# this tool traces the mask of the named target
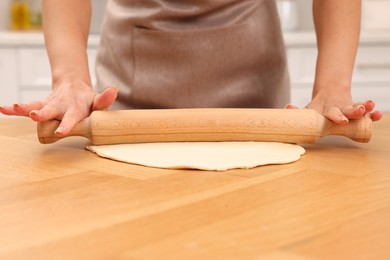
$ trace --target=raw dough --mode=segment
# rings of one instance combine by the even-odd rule
[[[297,161],[305,152],[304,148],[298,145],[293,144],[270,142],[176,142],[172,143],[151,143],[89,146],[85,147],[89,150],[96,153],[100,156],[124,162],[160,168],[215,170],[220,171],[236,168],[243,168],[247,169],[262,165],[271,164],[283,164]]]

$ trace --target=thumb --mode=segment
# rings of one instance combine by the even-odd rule
[[[112,105],[112,103],[115,101],[116,97],[117,99],[118,89],[114,87],[110,87],[106,89],[101,93],[97,94],[94,98],[92,109],[92,111],[97,110],[102,110],[107,108]]]
[[[300,108],[296,106],[291,104],[287,104],[287,106],[286,104],[284,108],[287,109],[298,109]]]

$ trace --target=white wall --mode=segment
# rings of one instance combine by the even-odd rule
[[[108,0],[92,0],[92,14],[90,31],[91,33],[96,34],[100,32],[101,23],[103,19],[104,14],[105,6]]]
[[[310,30],[314,29],[312,11],[312,0],[297,0],[299,5],[298,6],[299,18],[299,22],[298,22],[300,31],[301,30]]]
[[[7,30],[9,26],[9,20],[10,6],[11,0],[0,0],[0,30]]]
[[[107,0],[92,0],[93,9],[91,25],[91,33],[97,33],[101,30],[100,29],[101,22],[103,18],[104,10]],[[10,7],[12,0],[0,0],[0,31],[8,30],[9,28],[10,14]]]

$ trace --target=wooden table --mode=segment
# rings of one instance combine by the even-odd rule
[[[0,259],[223,259],[390,259],[390,115],[386,115],[382,121],[375,123],[372,141],[367,144],[359,144],[340,137],[328,137],[313,145],[305,145],[307,152],[300,161],[291,164],[260,167],[250,170],[234,170],[222,172],[214,172],[190,170],[163,170],[121,163],[101,158],[83,149],[86,140],[79,138],[68,139],[52,145],[40,145],[36,139],[35,124],[27,119],[0,118]]]

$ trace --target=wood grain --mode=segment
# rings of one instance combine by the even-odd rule
[[[0,259],[242,259],[390,259],[390,160],[390,115],[385,115],[382,121],[375,123],[371,141],[367,144],[359,144],[342,137],[327,137],[315,144],[305,145],[307,152],[300,161],[286,165],[274,165],[245,170],[233,170],[222,172],[213,172],[189,170],[163,170],[127,164],[100,158],[84,149],[86,142],[83,138],[66,139],[50,145],[39,145],[36,135],[35,124],[26,119],[0,119]]]

